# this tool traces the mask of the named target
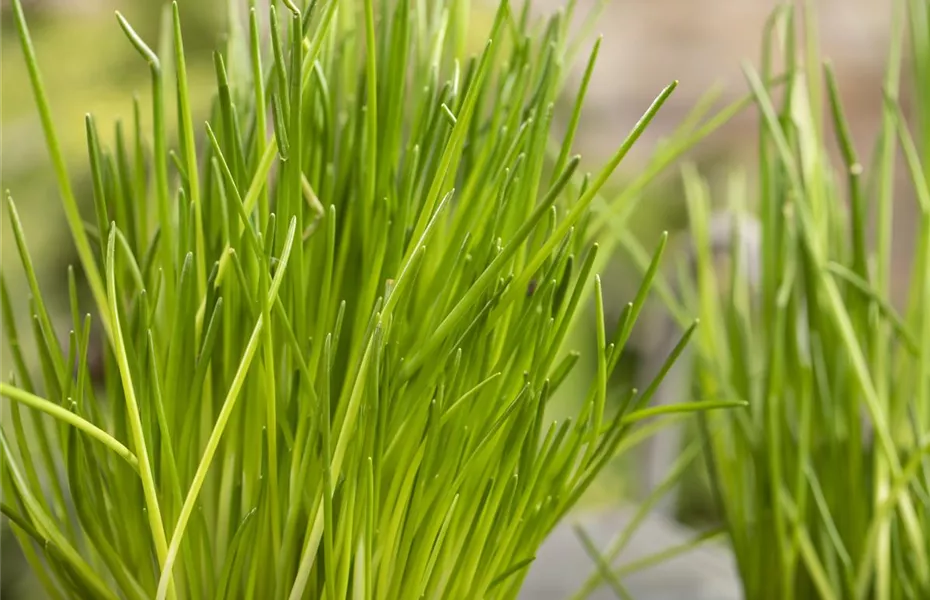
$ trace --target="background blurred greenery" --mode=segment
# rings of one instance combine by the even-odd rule
[[[140,97],[144,119],[147,115],[149,70],[119,30],[113,11],[116,7],[132,22],[141,36],[154,44],[158,37],[161,3],[142,0],[116,2],[76,1],[65,4],[58,2],[32,2],[26,12],[64,153],[81,201],[88,208],[91,201],[84,129],[84,114],[96,114],[102,135],[112,142],[117,120],[131,125],[134,93]],[[15,27],[5,1],[2,25],[2,164],[0,176],[4,190],[10,190],[18,202],[43,284],[56,285],[73,254],[45,145]],[[186,47],[189,51],[188,64],[195,107],[203,115],[212,87],[213,71],[211,53],[221,41],[225,11],[221,0],[181,0]],[[15,249],[5,214],[3,220],[3,265],[15,257]],[[13,284],[21,275],[11,268],[8,276]]]

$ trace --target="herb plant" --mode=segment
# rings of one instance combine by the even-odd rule
[[[603,301],[587,228],[592,201],[675,86],[664,89],[608,163],[593,176],[577,174],[573,126],[550,154],[552,107],[577,47],[567,37],[573,6],[542,23],[501,2],[482,52],[468,59],[469,1],[273,2],[268,16],[251,5],[247,26],[231,27],[228,48],[215,54],[216,92],[207,124],[198,125],[190,108],[179,9],[172,5],[156,53],[118,13],[119,25],[151,72],[152,115],[139,110],[109,148],[91,115],[86,120],[88,156],[93,179],[93,216],[83,216],[63,161],[20,0],[13,0],[14,17],[80,265],[69,277],[72,325],[62,348],[39,289],[13,197],[6,204],[30,290],[30,321],[38,352],[38,374],[23,353],[5,283],[1,294],[14,375],[0,386],[11,412],[1,431],[3,510],[46,591],[52,598],[514,598],[538,545],[578,499],[641,418],[728,403],[646,409],[653,386],[606,409],[606,386],[646,296],[649,277],[613,333],[605,331]],[[595,299],[597,375],[573,419],[549,424],[545,408],[579,357],[561,347],[584,297]],[[93,329],[104,342],[102,377],[96,382],[87,365]],[[177,106],[179,146],[168,148],[166,121],[170,104]],[[80,301],[78,273],[85,280],[94,304],[90,312]],[[575,124],[588,79],[575,98]]]
[[[838,95],[839,83],[817,52],[816,17],[810,2],[797,12],[787,5],[774,14],[768,27],[761,75],[748,66],[744,70],[762,119],[758,161],[762,242],[760,282],[750,286],[740,245],[734,245],[731,272],[714,271],[707,228],[710,201],[706,185],[692,169],[684,171],[698,275],[678,312],[695,309],[704,325],[694,338],[696,397],[747,400],[748,410],[709,413],[698,418],[706,447],[712,492],[723,514],[747,599],[930,598],[930,313],[930,14],[926,0],[892,1],[892,41],[887,68],[883,125],[874,156],[868,161],[854,146]],[[892,211],[906,201],[917,201],[916,243],[905,313],[899,314],[891,300]],[[766,83],[781,31],[787,73],[782,107],[778,108]],[[906,36],[912,53],[913,82],[910,124],[899,106]],[[746,210],[745,187],[733,186],[729,207],[737,213]],[[907,174],[907,196],[894,180],[901,167]],[[843,163],[835,165],[828,149],[837,147]],[[723,278],[731,283],[721,297],[718,284]]]

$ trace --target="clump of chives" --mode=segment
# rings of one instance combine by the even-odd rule
[[[635,422],[657,413],[645,409],[654,387],[628,397],[612,415],[606,409],[606,387],[651,282],[649,277],[615,333],[608,336],[589,216],[592,201],[676,85],[663,89],[607,164],[591,178],[578,175],[579,158],[571,156],[573,128],[550,154],[552,110],[572,48],[567,33],[573,7],[541,23],[501,2],[482,51],[467,57],[468,3],[396,1],[273,3],[267,15],[251,6],[248,27],[234,28],[228,52],[215,54],[216,92],[207,124],[196,123],[190,104],[178,5],[171,5],[164,47],[153,50],[119,14],[118,24],[151,72],[152,114],[134,123],[132,143],[107,147],[90,115],[86,123],[94,215],[86,218],[70,185],[20,1],[14,0],[14,15],[69,225],[95,306],[81,306],[71,279],[72,328],[62,351],[41,295],[12,195],[6,202],[30,290],[39,375],[29,368],[2,288],[15,374],[0,386],[13,415],[0,431],[4,499],[2,507],[46,591],[53,597],[150,598],[252,597],[301,598],[514,598],[538,545],[620,447]],[[574,419],[549,424],[545,408],[578,359],[562,345],[583,300],[595,293],[598,373]],[[92,327],[105,339],[104,369],[98,386],[89,375],[88,358]],[[177,104],[179,146],[168,148],[165,117],[170,102]],[[710,402],[676,410],[729,406]],[[587,84],[576,97],[577,116]]]

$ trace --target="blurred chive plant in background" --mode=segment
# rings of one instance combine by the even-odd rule
[[[607,407],[606,388],[649,289],[650,275],[612,333],[607,331],[589,224],[592,201],[676,85],[663,89],[613,157],[593,176],[577,174],[579,158],[571,156],[573,127],[549,155],[552,108],[576,48],[567,37],[573,6],[542,23],[501,2],[482,53],[465,58],[470,3],[460,0],[429,4],[419,1],[274,3],[267,15],[252,3],[248,23],[231,29],[226,51],[215,55],[216,89],[210,121],[202,128],[192,119],[178,4],[171,5],[155,52],[118,13],[119,26],[151,70],[152,115],[139,111],[108,148],[92,116],[85,119],[95,214],[82,216],[58,143],[21,4],[14,0],[13,13],[70,229],[94,309],[81,305],[77,274],[69,270],[72,325],[63,348],[41,295],[12,193],[6,205],[30,292],[30,320],[39,369],[24,355],[5,283],[0,289],[14,374],[0,388],[11,412],[0,433],[4,513],[49,597],[114,598],[514,598],[537,547],[613,456],[629,444],[634,423],[659,413],[734,406],[730,400],[646,409],[655,385]],[[597,374],[572,418],[551,424],[546,406],[578,360],[562,343],[591,293],[595,303]],[[92,327],[105,343],[99,386],[87,366]],[[178,148],[168,148],[165,113],[176,102]],[[672,362],[694,330],[693,325],[668,360]],[[651,260],[655,274],[665,238]]]
[[[924,0],[890,1],[893,33],[884,88],[885,106],[881,135],[871,158],[853,146],[831,66],[819,55],[813,2],[784,6],[774,13],[765,34],[761,74],[747,65],[744,70],[762,120],[758,160],[761,233],[761,279],[752,285],[746,275],[746,257],[735,235],[730,272],[714,267],[707,224],[712,203],[706,183],[693,168],[683,171],[697,266],[696,277],[682,277],[682,303],[664,294],[682,327],[689,324],[681,315],[698,314],[703,325],[694,338],[696,401],[725,398],[748,401],[749,410],[701,414],[698,421],[707,452],[710,486],[729,535],[747,599],[930,598],[930,250],[930,5]],[[917,201],[920,218],[913,223],[918,237],[905,313],[899,315],[890,298],[891,211],[903,201]],[[765,80],[780,52],[788,69],[779,108]],[[736,214],[747,210],[745,179],[736,176],[727,201]],[[906,65],[913,69],[909,123],[899,103]],[[842,162],[834,163],[829,149],[835,144]]]

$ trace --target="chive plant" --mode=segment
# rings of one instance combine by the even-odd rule
[[[760,282],[751,287],[736,243],[729,272],[713,270],[707,226],[711,202],[706,183],[691,169],[684,176],[697,262],[696,274],[675,314],[694,309],[704,325],[694,337],[696,399],[733,398],[749,402],[746,410],[702,414],[699,418],[713,494],[721,510],[747,598],[930,598],[930,314],[930,128],[930,11],[925,0],[893,1],[892,38],[884,87],[883,127],[872,160],[864,159],[851,140],[833,71],[817,54],[816,16],[809,2],[798,13],[787,5],[774,14],[766,31],[761,74],[747,66],[744,71],[762,119],[758,161],[762,242]],[[890,301],[890,252],[892,211],[906,201],[917,201],[916,243],[906,311],[900,315]],[[906,36],[913,54],[912,123],[908,123],[898,103]],[[782,103],[778,107],[765,81],[778,51],[783,51],[788,70]],[[728,203],[735,212],[746,210],[745,187],[734,185]],[[909,197],[895,194],[894,177],[900,167],[908,174]],[[829,148],[838,147],[841,164],[833,163]],[[868,231],[874,232],[874,248],[866,244]],[[779,31],[784,34],[781,47],[773,43]],[[719,281],[731,282],[721,296]]]
[[[5,201],[31,294],[28,316],[38,350],[36,373],[23,353],[5,283],[0,289],[14,370],[0,388],[12,414],[0,431],[4,513],[50,598],[514,598],[539,544],[621,446],[635,422],[657,413],[645,407],[655,386],[606,409],[606,387],[648,290],[649,278],[613,333],[606,331],[594,246],[585,234],[592,201],[675,86],[663,90],[600,172],[581,177],[569,130],[554,161],[547,155],[554,104],[571,54],[567,31],[573,6],[541,23],[501,2],[481,53],[465,57],[469,2],[273,2],[267,14],[250,2],[248,27],[232,28],[227,51],[215,53],[216,91],[208,121],[201,127],[191,112],[178,5],[170,6],[157,52],[117,13],[118,24],[151,72],[152,115],[140,114],[109,148],[92,116],[85,121],[93,186],[93,216],[84,217],[61,154],[20,0],[13,0],[14,17],[69,225],[94,307],[81,306],[77,275],[68,271],[72,324],[62,349],[39,288],[13,197]],[[546,422],[547,401],[562,385],[578,357],[561,347],[588,294],[595,298],[597,375],[572,419]],[[104,341],[103,377],[94,382],[87,365],[92,328]],[[175,102],[179,147],[168,148],[165,115]]]

